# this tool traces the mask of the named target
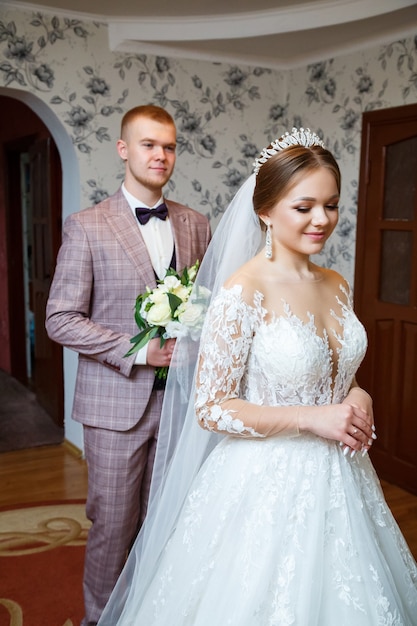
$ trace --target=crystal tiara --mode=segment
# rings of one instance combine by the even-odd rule
[[[253,162],[254,169],[254,173],[258,174],[260,168],[270,157],[287,148],[294,145],[298,145],[306,147],[317,146],[324,148],[326,148],[324,143],[317,134],[313,132],[308,128],[305,129],[301,127],[300,129],[293,127],[291,133],[287,131],[279,138],[270,143],[270,147],[263,149],[259,157]]]

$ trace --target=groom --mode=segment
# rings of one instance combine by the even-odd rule
[[[83,424],[85,455],[88,466],[88,492],[86,512],[92,523],[87,542],[84,575],[85,616],[81,626],[95,626],[119,575],[130,547],[145,517],[163,397],[163,392],[155,382],[154,367],[169,366],[175,340],[168,340],[161,349],[159,339],[153,339],[136,355],[125,357],[130,347],[130,337],[137,333],[133,313],[136,297],[146,289],[156,287],[156,277],[163,278],[168,267],[175,265],[178,271],[202,259],[210,239],[210,224],[203,215],[181,204],[164,198],[162,190],[172,175],[176,158],[176,128],[171,114],[159,107],[151,105],[134,107],[123,116],[117,150],[125,166],[124,183],[113,196],[94,206],[69,216],[64,226],[63,239],[47,305],[46,326],[50,338],[79,353],[79,359],[72,417]]]

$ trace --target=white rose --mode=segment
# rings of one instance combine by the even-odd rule
[[[197,290],[196,291],[196,297],[200,299],[203,299],[208,300],[211,295],[211,291],[207,288],[203,286],[198,286]]]
[[[154,303],[155,304],[159,304],[163,303],[167,301],[166,291],[161,289],[160,286],[149,295],[147,300]]]
[[[160,285],[160,288],[164,291],[175,291],[173,290],[182,285],[180,281],[177,277],[173,276],[167,276],[164,280],[163,284]]]
[[[171,309],[169,304],[167,296],[165,299],[166,300],[152,306],[147,313],[147,320],[150,325],[159,326],[165,327],[167,323],[171,320]]]
[[[181,309],[178,316],[179,321],[183,324],[190,327],[196,326],[202,316],[203,311],[203,307],[199,304],[189,304],[183,307],[181,306],[178,308]]]
[[[165,326],[165,330],[164,337],[165,339],[172,338],[177,338],[184,337],[188,334],[188,330],[186,326],[177,321],[171,321]]]
[[[176,288],[171,291],[177,296],[184,302],[188,299],[190,291],[189,288],[188,288],[180,283]]]

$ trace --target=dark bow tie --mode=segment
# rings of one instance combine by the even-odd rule
[[[165,221],[168,215],[168,211],[164,202],[154,209],[151,209],[143,207],[137,207],[135,210],[138,221],[139,220],[140,224],[144,225],[148,222],[151,217],[155,217]]]

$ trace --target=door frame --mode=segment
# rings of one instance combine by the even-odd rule
[[[411,491],[417,494],[417,471],[416,464],[406,460],[407,455],[411,459],[409,447],[414,443],[406,437],[409,430],[410,401],[406,403],[407,409],[398,415],[398,422],[393,417],[399,400],[404,398],[404,380],[410,388],[410,381],[401,378],[401,359],[404,359],[403,350],[399,321],[393,323],[399,325],[392,328],[390,324],[391,314],[386,319],[383,314],[379,322],[379,332],[388,333],[386,341],[376,346],[373,337],[377,327],[372,325],[367,328],[369,339],[368,352],[358,373],[358,382],[370,391],[380,412],[380,436],[375,445],[371,450],[370,455],[378,473],[382,478]],[[363,113],[361,155],[358,197],[357,230],[355,266],[355,308],[363,322],[372,323],[372,319],[376,319],[371,312],[367,317],[366,296],[370,286],[369,277],[380,271],[378,266],[374,265],[368,251],[375,245],[375,249],[379,251],[379,236],[384,224],[370,231],[366,205],[370,202],[370,185],[382,198],[385,178],[383,169],[380,178],[376,178],[375,171],[379,175],[374,158],[376,146],[382,147],[381,160],[384,164],[384,143],[381,144],[383,127],[387,127],[386,135],[395,132],[395,125],[403,126],[398,135],[398,141],[406,135],[406,126],[417,124],[417,104],[413,104],[367,112]],[[407,357],[417,359],[417,343],[412,341],[413,346],[409,347]],[[384,304],[378,297],[378,304],[369,301],[369,307],[373,310],[375,304],[380,311]],[[374,388],[377,383],[389,379],[389,385],[382,384],[378,390]],[[414,268],[411,279],[414,291],[415,286],[416,268]],[[413,321],[415,305],[412,301],[410,304]],[[401,436],[407,442],[405,449],[401,444]],[[376,356],[380,347],[381,351],[377,361]],[[378,413],[375,417],[378,431]],[[366,274],[367,266],[371,274]],[[375,283],[379,285],[379,275]],[[392,320],[399,320],[395,315]],[[380,374],[376,374],[376,366]],[[396,366],[392,365],[395,358]]]
[[[82,190],[80,174],[80,156],[63,122],[49,104],[33,93],[20,89],[0,86],[0,97],[9,98],[24,104],[42,121],[49,131],[55,142],[60,156],[62,168],[62,220],[72,213],[76,212],[81,209]],[[65,439],[79,450],[83,450],[83,429],[81,424],[71,419],[76,373],[78,362],[76,352],[64,348],[63,355],[64,387]],[[5,370],[9,372],[9,346],[7,337],[7,344],[4,348],[5,354],[3,361]]]

